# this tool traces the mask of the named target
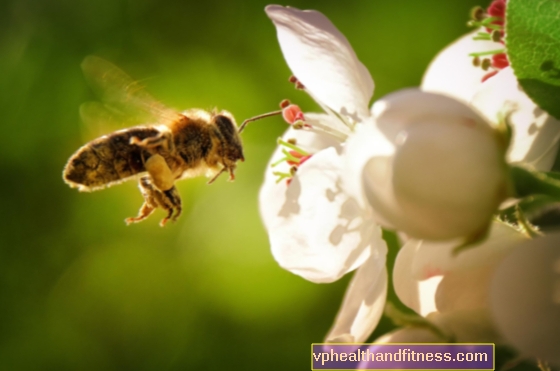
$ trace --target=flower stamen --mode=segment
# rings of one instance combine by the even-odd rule
[[[291,149],[296,152],[305,156],[306,156],[311,154],[307,152],[288,141],[288,142],[283,140],[280,138],[278,138],[277,143],[280,145],[282,145]]]
[[[283,163],[287,163],[290,167],[289,173],[276,171],[272,174],[278,177],[277,182],[278,183],[284,179],[287,179],[287,184],[289,185],[293,177],[301,165],[313,155],[296,146],[296,142],[295,139],[288,139],[288,141],[285,141],[280,138],[277,140],[278,144],[288,148],[291,150],[282,149],[283,157],[277,161],[271,164],[271,167],[275,167]]]
[[[293,84],[294,84],[296,89],[301,90],[305,90],[305,86],[293,75],[291,77],[290,75],[289,82]]]
[[[494,0],[485,12],[481,7],[474,8],[471,12],[471,19],[468,23],[469,26],[485,28],[486,32],[479,32],[472,39],[479,40],[492,41],[498,43],[504,44],[503,38],[505,33],[505,18],[506,0]],[[487,71],[491,68],[494,69],[482,77],[482,82],[495,75],[502,69],[509,66],[505,48],[483,52],[470,53],[469,56],[474,57],[473,61],[473,65]],[[491,56],[491,60],[486,58],[481,61],[480,56]]]

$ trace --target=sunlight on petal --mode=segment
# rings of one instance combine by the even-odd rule
[[[456,255],[452,252],[462,241],[436,242],[413,240],[407,241],[397,256],[393,273],[395,291],[402,302],[418,313],[424,316],[437,310],[446,312],[479,308],[487,305],[488,284],[492,270],[510,249],[518,242],[527,239],[523,235],[507,224],[494,221],[488,238],[478,246],[473,247]]]
[[[344,339],[344,342],[365,342],[369,336],[377,325],[382,315],[385,303],[387,290],[387,272],[385,266],[386,246],[384,250],[380,248],[373,252],[372,256],[357,270],[347,290],[343,303],[335,320],[333,327],[327,336],[326,341],[331,342],[338,342]],[[381,237],[380,229],[378,229],[378,245],[386,245]]]
[[[394,152],[395,146],[378,129],[374,122],[370,119],[363,124],[356,128],[355,132],[349,137],[344,148],[344,157],[345,165],[343,169],[343,187],[346,192],[357,200],[360,205],[365,208],[370,207],[363,191],[362,180],[364,167],[369,159],[376,156],[391,156]]]
[[[396,294],[403,303],[421,315],[424,316],[436,310],[435,297],[435,293],[442,278],[440,274],[424,279],[417,278],[414,273],[414,265],[422,241],[410,240],[401,248],[397,256],[393,272],[393,281]]]
[[[514,110],[511,116],[511,122],[513,129],[513,137],[508,153],[509,162],[524,162],[532,165],[539,170],[548,171],[552,167],[557,153],[560,136],[560,121],[552,117],[538,107],[525,93],[518,82],[510,66],[502,70],[496,75],[479,86],[476,94],[472,100],[472,104],[484,114],[492,122],[497,123],[497,114],[503,110],[506,103],[512,106]]]
[[[369,116],[368,107],[374,88],[373,80],[365,67],[358,59],[354,51],[346,38],[332,23],[329,19],[319,12],[311,10],[302,11],[294,8],[272,5],[266,6],[266,12],[277,28],[278,38],[282,51],[288,65],[296,77],[317,100],[337,112],[351,118],[356,122],[363,118]]]
[[[365,223],[365,215],[354,200],[346,195],[340,188],[341,158],[334,146],[319,152],[301,166],[289,186],[277,184],[283,188],[284,193],[280,207],[275,209],[276,214],[269,219],[268,229],[272,251],[275,258],[282,267],[313,282],[333,282],[346,273],[358,267],[369,257],[371,249],[375,242],[375,229],[373,223]],[[270,194],[265,196],[261,190],[261,209],[268,207]],[[277,200],[273,205],[278,206]]]
[[[423,78],[421,86],[423,90],[448,95],[464,102],[468,103],[481,84],[482,77],[488,73],[481,68],[473,66],[472,57],[469,57],[469,53],[489,51],[499,49],[504,45],[495,42],[482,40],[476,41],[471,38],[481,30],[475,30],[459,39],[447,47],[436,56],[429,66]]]
[[[282,153],[282,147],[278,146],[272,156],[267,166],[265,174],[265,178],[259,194],[259,204],[261,217],[266,228],[268,229],[271,223],[277,216],[282,207],[286,201],[286,182],[276,183],[277,178],[273,175],[273,171],[289,171],[289,165],[285,163],[280,164],[272,169],[270,165],[278,161],[284,156]],[[339,145],[339,142],[328,135],[304,130],[296,130],[290,127],[282,137],[283,140],[296,139],[298,146],[310,153],[314,153],[328,147]]]

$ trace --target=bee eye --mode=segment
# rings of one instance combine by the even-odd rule
[[[229,118],[223,115],[218,115],[214,117],[215,123],[222,134],[223,135],[227,138],[228,138],[232,137],[237,130],[236,131],[235,124]]]
[[[236,124],[228,117],[224,115],[216,115],[214,118],[214,122],[220,132],[224,138],[225,142],[227,157],[234,161],[236,161],[243,158],[243,153],[241,141],[238,133]]]

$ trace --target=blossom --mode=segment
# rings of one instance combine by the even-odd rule
[[[381,236],[380,227],[372,222],[370,210],[361,206],[342,189],[343,144],[356,127],[372,120],[368,105],[373,93],[374,84],[369,72],[358,59],[348,41],[324,15],[315,11],[305,11],[273,5],[266,8],[266,12],[276,27],[281,48],[288,65],[304,90],[313,97],[326,113],[303,113],[306,130],[298,130],[291,126],[283,136],[283,144],[292,146],[291,150],[309,154],[304,164],[300,162],[289,184],[277,181],[275,174],[289,174],[291,164],[283,160],[288,152],[281,145],[272,156],[270,164],[277,164],[272,172],[267,170],[259,198],[262,219],[268,231],[273,255],[282,267],[313,282],[322,283],[335,281],[350,271],[357,270],[350,284],[332,329],[327,336],[328,341],[364,341],[374,329],[382,313],[387,289],[386,256],[386,245]]]
[[[486,240],[480,244],[464,251],[458,255],[452,254],[454,243],[413,240],[408,240],[398,254],[393,273],[393,280],[396,292],[402,302],[424,317],[439,329],[439,334],[426,328],[406,327],[385,335],[376,341],[383,342],[444,342],[450,339],[465,342],[488,341],[513,345],[525,356],[539,357],[550,362],[559,362],[557,351],[560,346],[560,318],[558,294],[558,247],[559,235],[529,240],[510,226],[495,221]],[[537,107],[523,91],[510,67],[502,65],[495,75],[483,81],[484,72],[473,66],[467,55],[473,51],[495,50],[495,43],[488,41],[474,41],[469,33],[445,49],[434,59],[424,77],[422,86],[424,90],[448,95],[469,104],[479,111],[492,123],[505,105],[514,109],[509,118],[513,131],[512,141],[507,154],[507,162],[531,165],[540,170],[550,170],[558,150],[559,122]]]
[[[292,126],[284,135],[270,161],[273,171],[267,170],[259,198],[262,219],[268,232],[273,255],[282,267],[313,282],[322,283],[331,282],[357,269],[327,341],[364,341],[372,331],[380,317],[385,300],[387,281],[385,263],[386,245],[381,236],[380,225],[399,228],[412,235],[442,239],[457,237],[466,238],[485,230],[492,214],[505,195],[507,180],[504,156],[505,145],[498,140],[496,133],[485,120],[468,106],[445,96],[414,90],[404,90],[381,99],[369,110],[368,104],[372,96],[374,85],[371,77],[345,38],[324,15],[315,11],[304,11],[272,5],[265,9],[276,27],[282,51],[299,87],[313,97],[326,113],[304,113],[293,105],[284,107],[284,117]],[[375,163],[384,163],[393,174],[380,172]],[[454,218],[456,209],[461,207],[462,215]],[[474,142],[482,149],[471,151]],[[433,188],[434,180],[443,180]],[[410,180],[421,184],[416,188]]]
[[[496,117],[508,106],[512,111],[509,121],[513,130],[513,137],[507,155],[508,162],[529,164],[538,170],[549,171],[555,160],[558,149],[560,137],[560,122],[541,109],[528,97],[519,84],[511,67],[506,67],[500,70],[492,77],[482,82],[485,71],[474,66],[467,54],[473,52],[482,52],[495,50],[500,44],[491,41],[473,40],[476,31],[460,38],[438,54],[430,64],[423,78],[422,85],[423,90],[447,95],[471,105],[478,110],[492,123],[497,123]]]
[[[502,339],[492,319],[489,301],[493,275],[498,265],[517,243],[527,238],[511,226],[496,221],[492,226],[488,237],[485,241],[458,254],[452,253],[456,245],[449,242],[434,242],[411,239],[407,241],[398,253],[393,272],[393,281],[396,293],[403,303],[440,328],[447,339],[439,338],[440,341],[452,339],[458,342],[498,342]],[[395,338],[385,337],[384,341],[393,342]],[[419,336],[417,331],[406,336]],[[399,342],[404,337],[401,331]],[[423,337],[429,331],[423,330]],[[437,338],[436,334],[430,335]]]
[[[440,331],[436,333],[427,328],[410,327],[402,328],[381,337],[375,342],[447,342],[451,340],[459,342],[489,342],[512,345],[524,356],[537,358],[559,364],[558,350],[560,346],[560,251],[558,247],[560,240],[560,233],[530,240],[511,226],[498,222],[494,222],[489,236],[484,242],[457,255],[453,254],[453,244],[413,240],[409,240],[399,252],[393,271],[393,279],[395,290],[401,301],[422,316]]]

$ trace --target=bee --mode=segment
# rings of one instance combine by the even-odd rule
[[[248,122],[281,113],[280,111],[254,117],[245,121],[239,128],[232,114],[225,110],[208,112],[201,109],[191,109],[181,112],[167,107],[150,96],[140,85],[112,63],[93,55],[84,59],[81,66],[84,74],[92,87],[101,95],[101,99],[110,107],[122,108],[121,112],[132,111],[142,112],[151,119],[152,123],[117,131],[91,141],[80,148],[70,157],[63,171],[63,179],[70,187],[87,192],[99,190],[133,179],[139,179],[139,187],[144,201],[136,217],[126,218],[127,224],[143,221],[158,208],[164,209],[168,215],[159,223],[162,227],[170,220],[176,221],[182,210],[180,196],[175,185],[176,180],[203,175],[211,178],[210,184],[227,171],[231,182],[235,179],[235,171],[238,161],[245,161],[240,133]]]

